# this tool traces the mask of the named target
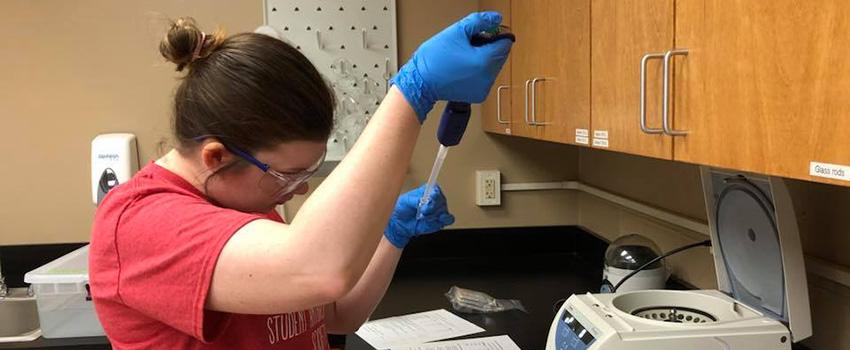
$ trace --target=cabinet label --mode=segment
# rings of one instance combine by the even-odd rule
[[[593,142],[593,146],[596,147],[608,148],[609,147],[609,143],[607,139],[594,139]]]
[[[589,143],[589,138],[585,136],[576,136],[575,138],[575,142],[578,144],[588,145]]]
[[[576,129],[575,132],[575,136],[578,137],[585,137],[585,138],[589,137],[589,133],[588,129]]]
[[[595,130],[593,134],[594,139],[608,139],[608,131],[606,130]]]
[[[834,179],[848,181],[850,181],[850,166],[825,163],[811,161],[810,164],[810,175],[813,176]]]

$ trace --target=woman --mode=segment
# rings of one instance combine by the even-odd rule
[[[404,245],[416,235],[431,233],[453,222],[442,193],[437,189],[419,219],[416,214],[421,188],[397,198],[421,124],[436,100],[482,102],[509,52],[509,40],[479,47],[469,45],[471,35],[498,26],[502,18],[496,13],[479,13],[468,16],[425,42],[393,80],[394,84],[352,150],[300,208],[297,216],[285,224],[273,207],[307,191],[306,182],[323,161],[333,120],[334,97],[315,68],[294,47],[262,34],[245,33],[228,37],[203,34],[189,18],[174,23],[159,46],[164,57],[177,65],[177,71],[188,70],[175,94],[173,126],[177,147],[141,170],[134,178],[108,194],[96,213],[90,255],[90,283],[97,313],[115,349],[327,349],[327,333],[351,333],[366,320],[386,290]]]

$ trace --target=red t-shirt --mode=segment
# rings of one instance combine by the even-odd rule
[[[265,216],[240,212],[211,204],[197,189],[177,175],[151,162],[130,180],[111,191],[98,208],[94,221],[89,260],[90,285],[96,312],[114,349],[281,349],[328,350],[323,307],[288,314],[270,315],[248,315],[224,313],[203,309],[218,256],[229,238],[246,223],[258,219],[269,219],[284,222],[274,211]],[[280,281],[281,288],[285,288],[285,281]]]

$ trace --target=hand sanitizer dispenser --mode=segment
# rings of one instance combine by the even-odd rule
[[[98,205],[106,194],[116,186],[127,181],[137,172],[139,167],[136,137],[132,134],[126,133],[115,133],[111,134],[102,134],[95,137],[92,142],[91,161],[92,171],[91,169],[92,198],[94,204]]]

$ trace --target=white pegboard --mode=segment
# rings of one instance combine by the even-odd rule
[[[396,0],[264,0],[265,24],[273,27],[282,38],[305,54],[332,85],[337,96],[338,106],[335,115],[335,130],[328,144],[328,161],[339,161],[353,144],[385,95],[389,79],[398,71],[396,17]]]

